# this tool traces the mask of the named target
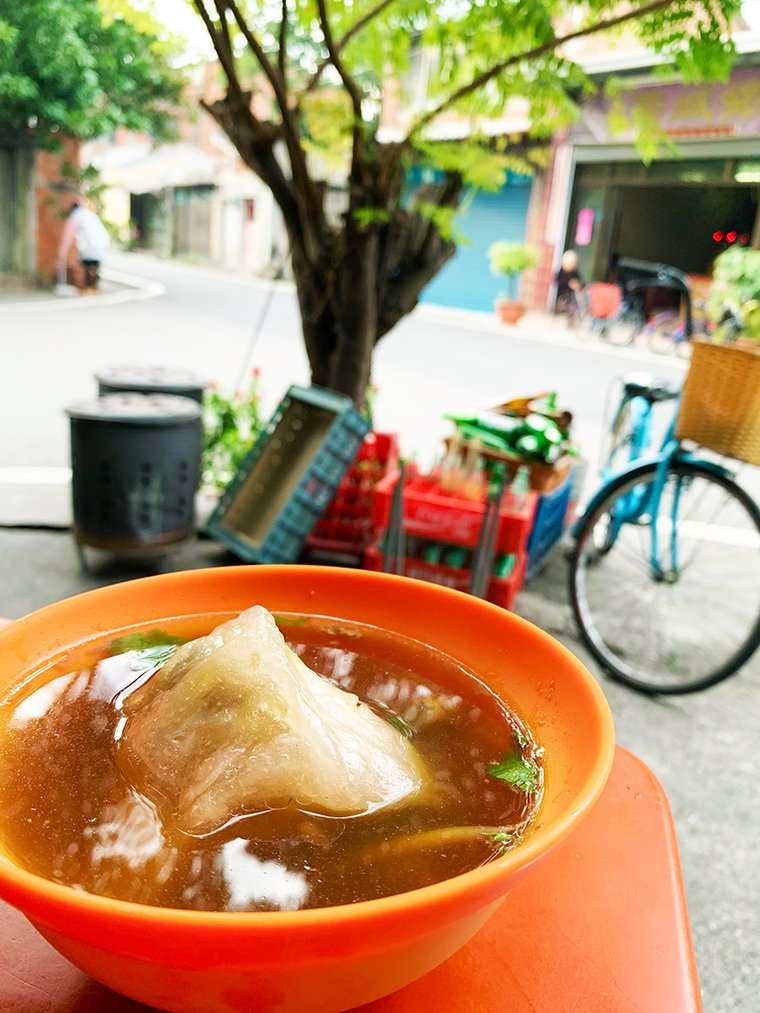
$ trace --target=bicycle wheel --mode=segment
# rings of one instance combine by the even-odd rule
[[[684,693],[706,688],[736,672],[760,645],[760,508],[739,486],[698,463],[677,462],[669,471],[661,500],[656,527],[662,578],[655,579],[650,563],[653,530],[649,513],[657,467],[651,463],[611,482],[605,499],[581,520],[574,546],[569,557],[569,590],[572,607],[581,635],[592,653],[614,679],[647,693]]]
[[[643,330],[646,324],[646,319],[642,311],[637,307],[628,307],[623,310],[620,315],[611,321],[606,329],[606,338],[610,344],[618,346],[630,345]]]
[[[646,329],[649,349],[656,354],[671,354],[675,352],[684,328],[682,321],[677,313],[665,312],[659,314],[648,323]]]

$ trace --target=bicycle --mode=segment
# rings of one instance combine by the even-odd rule
[[[701,301],[692,303],[694,312],[690,328],[679,310],[664,310],[652,316],[647,322],[645,329],[650,350],[657,354],[675,354],[682,358],[688,358],[691,351],[691,339],[710,332],[706,304]]]
[[[618,285],[604,282],[592,282],[583,292],[585,307],[579,318],[586,327],[585,335],[581,331],[581,336],[596,336],[612,345],[619,346],[631,345],[646,325],[646,316],[643,310],[641,295],[635,294],[626,298]]]
[[[614,416],[601,485],[573,528],[574,542],[568,554],[568,578],[571,606],[583,641],[608,674],[619,682],[646,693],[678,694],[706,689],[737,671],[760,646],[760,509],[728,467],[684,446],[675,436],[679,391],[658,381],[639,376],[627,378]],[[670,401],[675,409],[659,447],[651,448],[654,405]]]
[[[665,290],[677,294],[682,304],[684,313],[684,335],[688,338],[692,333],[692,315],[691,292],[688,278],[680,269],[661,263],[618,257],[614,268],[615,282],[594,282],[589,285],[587,297],[589,305],[590,333],[596,333],[601,339],[618,346],[632,345],[647,328],[648,321],[645,306],[650,290]]]

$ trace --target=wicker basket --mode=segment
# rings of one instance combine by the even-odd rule
[[[733,346],[714,345],[703,341],[694,341],[690,365],[683,391],[676,434],[679,439],[688,439],[716,452],[751,464],[760,465],[760,353]]]

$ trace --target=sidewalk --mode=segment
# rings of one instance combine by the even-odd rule
[[[160,296],[166,291],[163,285],[128,273],[104,267],[101,271],[101,280],[98,294],[86,296],[80,293],[59,294],[54,286],[48,289],[0,287],[0,309],[4,313],[12,313],[37,312],[41,310],[62,311],[115,304]]]

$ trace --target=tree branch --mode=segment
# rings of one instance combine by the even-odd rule
[[[201,102],[202,107],[211,115],[231,139],[245,164],[270,188],[288,226],[297,229],[300,221],[298,203],[292,187],[274,153],[274,145],[280,137],[280,129],[275,125],[258,121],[250,110],[250,94],[241,92],[239,96],[234,94],[212,103]]]
[[[350,97],[354,111],[355,119],[360,122],[362,114],[361,109],[362,97],[357,84],[348,71],[340,57],[340,53],[333,37],[327,13],[325,0],[317,0],[317,5],[320,24],[331,62],[338,73]]]
[[[675,0],[653,0],[640,7],[560,37],[556,37],[520,54],[512,56],[498,63],[475,77],[420,117],[412,127],[407,136],[407,140],[447,109],[463,98],[480,88],[505,70],[525,60],[530,60],[554,51],[566,43],[604,31],[674,5]]]
[[[210,37],[216,53],[231,87],[240,92],[240,88],[231,47],[229,43],[229,36],[226,30],[226,25],[224,35],[216,30],[206,8],[204,0],[192,0],[194,6],[202,20]]]
[[[351,75],[337,50],[327,16],[327,7],[324,0],[317,0],[317,9],[319,13],[319,22],[324,38],[324,44],[330,57],[330,62],[335,69],[349,94],[354,111],[354,148],[352,160],[352,175],[359,170],[364,136],[362,129],[362,94],[357,83]]]
[[[228,8],[272,87],[279,108],[282,121],[282,136],[288,152],[295,189],[300,199],[301,215],[301,227],[307,252],[313,257],[318,255],[319,241],[313,239],[313,214],[317,214],[322,225],[323,210],[320,195],[309,174],[305,152],[300,142],[299,130],[294,111],[290,108],[286,86],[277,67],[273,65],[256,36],[241,13],[235,0],[217,0]]]
[[[385,247],[377,274],[378,325],[376,343],[417,305],[420,292],[457,250],[454,240],[444,238],[432,222],[412,209],[397,210],[384,238]],[[460,202],[463,186],[462,177],[457,173],[447,174],[442,183],[425,185],[415,196],[417,201],[430,202],[442,207],[456,208]]]
[[[396,0],[382,0],[378,4],[355,22],[335,44],[336,51],[339,55],[350,40],[369,23]],[[333,62],[332,58],[325,58],[319,64],[303,90],[304,94],[309,93],[317,84],[324,70]]]
[[[229,29],[229,25],[226,18],[226,12],[223,5],[220,0],[214,0],[214,5],[219,18],[220,28],[220,35],[223,37],[225,50],[229,54],[230,62],[234,65],[234,53]]]
[[[281,19],[278,44],[279,48],[278,53],[278,69],[284,85],[287,90],[286,67],[286,54],[288,19],[288,11],[287,6],[288,0],[281,0]]]
[[[274,92],[281,109],[283,119],[287,117],[288,109],[287,98],[284,83],[280,76],[278,69],[273,65],[259,40],[249,26],[240,11],[235,0],[218,0],[231,12],[240,30],[262,69]]]

